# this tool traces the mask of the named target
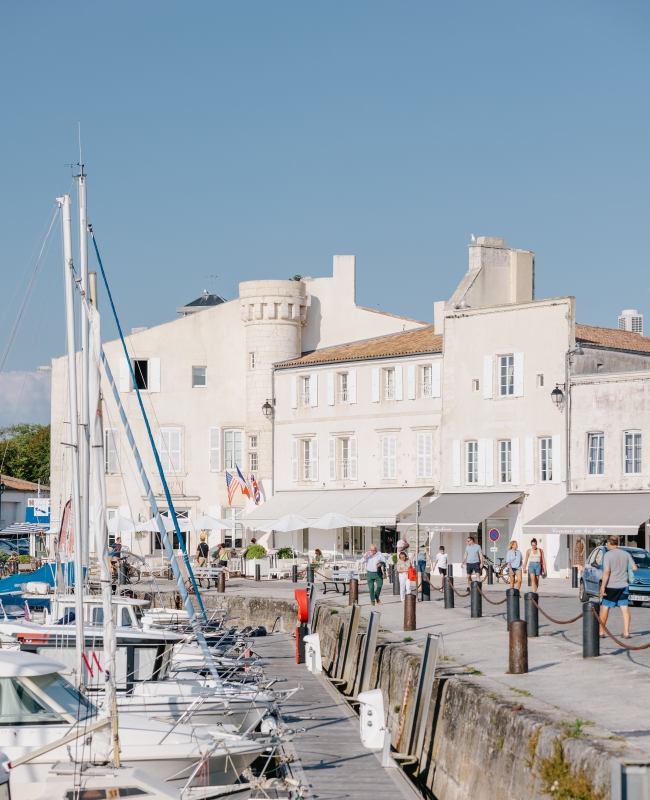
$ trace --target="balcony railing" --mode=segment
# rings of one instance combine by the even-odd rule
[[[340,475],[341,479],[350,479],[350,463],[351,463],[349,459],[341,459],[340,464]]]
[[[312,481],[314,473],[314,462],[311,460],[304,460],[302,466],[302,475],[304,481]]]
[[[346,387],[345,389],[341,389],[339,392],[339,402],[344,403],[348,403],[349,401],[349,391]]]
[[[388,400],[394,400],[396,395],[395,388],[395,387],[391,385],[387,385],[385,388],[385,398]]]
[[[425,398],[429,398],[433,396],[433,387],[431,381],[423,381],[421,385],[421,396]]]
[[[305,391],[301,393],[301,405],[304,406],[310,406],[311,404],[311,395],[309,391]]]

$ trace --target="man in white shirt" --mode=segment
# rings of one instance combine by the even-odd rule
[[[447,574],[448,556],[443,546],[440,546],[438,554],[436,556],[433,567],[438,570],[439,574],[442,576],[441,581],[441,587],[444,582],[444,578]]]
[[[385,556],[377,551],[376,545],[371,544],[368,552],[364,555],[363,560],[366,564],[367,574],[367,581],[370,595],[371,605],[375,606],[375,602],[380,603],[380,595],[383,584],[383,578],[382,569],[379,565],[381,564],[386,565],[386,561]]]

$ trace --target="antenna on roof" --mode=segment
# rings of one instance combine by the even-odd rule
[[[209,274],[204,276],[205,278],[209,280],[210,289],[208,293],[212,294],[212,280],[217,278],[219,276],[215,275]]]

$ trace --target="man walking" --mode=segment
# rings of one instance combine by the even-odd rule
[[[480,576],[483,568],[483,556],[481,548],[476,542],[474,536],[469,536],[462,561],[461,566],[465,565],[466,569],[468,586],[470,585],[473,574],[477,574],[477,580],[480,580]]]
[[[622,638],[630,638],[630,625],[631,617],[628,602],[629,587],[628,570],[629,566],[636,572],[637,567],[629,552],[619,549],[617,536],[609,536],[606,545],[607,549],[603,561],[603,575],[601,589],[602,603],[600,613],[600,634],[601,638],[605,636],[603,628],[607,621],[610,608],[621,607],[623,621],[623,633]]]
[[[376,603],[380,603],[380,595],[383,584],[383,567],[385,567],[386,561],[385,556],[377,551],[376,545],[371,544],[369,550],[364,556],[362,560],[366,564],[367,574],[367,580],[371,603],[374,607]]]
[[[200,537],[200,542],[197,547],[196,556],[196,560],[197,566],[202,567],[207,566],[208,562],[209,549],[208,545],[206,541],[206,534],[201,532]]]

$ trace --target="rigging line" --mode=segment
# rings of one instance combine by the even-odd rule
[[[3,371],[14,342],[33,289],[35,280],[40,264],[42,255],[57,217],[58,213],[58,208],[53,215],[48,232],[44,240],[31,276],[29,284],[26,291],[21,305],[2,357],[0,361],[0,373]]]

